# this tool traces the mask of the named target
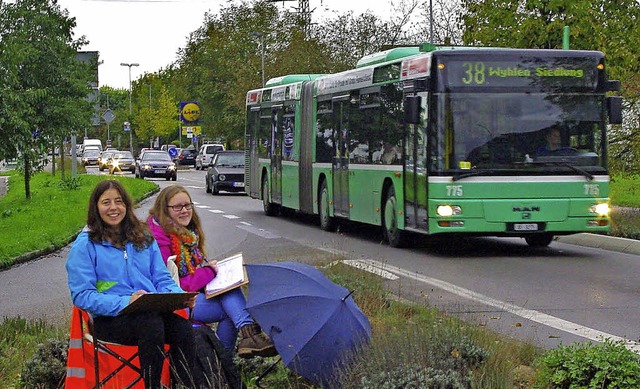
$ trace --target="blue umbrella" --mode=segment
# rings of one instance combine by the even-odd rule
[[[347,289],[332,282],[317,269],[306,264],[291,262],[281,262],[264,264],[245,264],[249,279],[247,310],[272,340],[284,364],[300,375],[323,387],[327,387],[335,369],[341,366],[346,352],[353,351],[363,342],[367,341],[371,335],[371,327],[369,321],[356,304]]]

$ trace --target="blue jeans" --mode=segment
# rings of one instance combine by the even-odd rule
[[[254,323],[246,309],[246,300],[241,288],[236,288],[208,300],[203,293],[198,294],[196,298],[196,304],[193,313],[193,320],[205,323],[218,323],[217,330],[217,334],[224,347],[232,353],[234,350],[239,329],[245,325]]]

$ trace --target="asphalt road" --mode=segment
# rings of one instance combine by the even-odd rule
[[[204,193],[203,173],[191,170],[179,175],[178,182],[190,189],[206,228],[211,257],[220,258],[241,250],[250,261],[296,260],[301,258],[310,262],[326,258],[328,252],[357,261],[370,258],[384,264],[396,278],[385,281],[394,292],[400,292],[412,299],[429,298],[431,303],[463,318],[483,319],[487,326],[505,333],[517,332],[525,340],[534,339],[551,347],[555,344],[581,339],[576,330],[605,327],[610,333],[633,334],[637,327],[627,319],[636,310],[629,305],[634,299],[635,275],[628,266],[640,252],[640,245],[637,241],[582,234],[562,238],[552,244],[550,250],[538,250],[533,254],[520,242],[501,239],[491,240],[470,240],[455,248],[442,248],[436,244],[423,248],[397,250],[373,241],[366,233],[346,229],[336,234],[322,232],[315,224],[294,218],[267,218],[261,213],[261,202],[236,195],[212,196]],[[64,267],[68,251],[67,247],[35,261],[0,272],[0,285],[4,286],[0,299],[0,316],[18,316],[44,319],[52,322],[67,323],[71,306]],[[140,218],[145,218],[153,199],[142,201],[136,212]],[[621,256],[606,253],[600,249],[628,253]],[[161,187],[173,183],[154,179]],[[478,243],[486,246],[486,252],[474,248]],[[602,306],[592,306],[593,301],[602,301]],[[582,246],[595,247],[593,253]],[[562,332],[564,324],[572,327]]]

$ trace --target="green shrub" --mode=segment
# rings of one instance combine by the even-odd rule
[[[78,176],[74,177],[62,177],[58,184],[61,190],[79,190],[82,184],[82,178],[81,176]]]
[[[66,372],[66,366],[68,347],[68,341],[63,341],[50,338],[47,342],[39,344],[37,349],[33,357],[27,361],[21,373],[21,379],[23,386],[27,388],[54,389],[62,388]]]
[[[587,343],[578,343],[568,346],[561,346],[546,353],[539,359],[538,377],[537,382],[538,387],[547,388],[569,389],[578,388],[615,388],[620,389],[640,387],[640,356],[626,348],[623,341],[613,341],[609,339],[600,344]]]

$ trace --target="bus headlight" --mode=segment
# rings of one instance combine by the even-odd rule
[[[443,217],[447,217],[455,215],[461,215],[462,213],[461,207],[456,205],[441,205],[436,208],[436,212],[439,216]]]
[[[600,216],[607,216],[609,213],[609,204],[607,203],[600,203],[594,205],[590,208],[590,212],[594,213]]]

